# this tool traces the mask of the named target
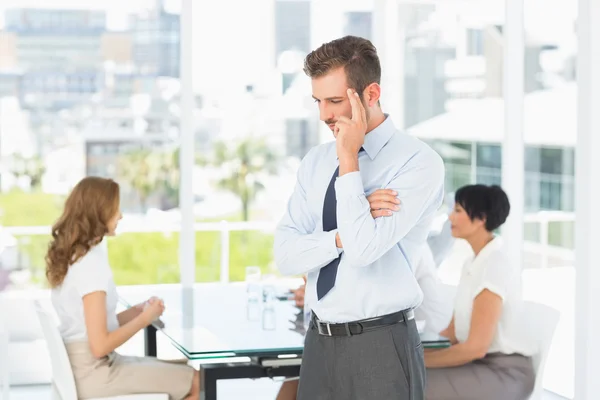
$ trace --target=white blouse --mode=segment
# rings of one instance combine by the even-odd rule
[[[495,334],[487,353],[519,354],[529,356],[535,354],[535,349],[525,333],[527,329],[519,325],[524,321],[521,314],[522,304],[521,268],[509,260],[504,249],[503,241],[500,237],[496,237],[483,248],[478,255],[467,260],[462,270],[461,276],[456,295],[454,311],[455,334],[458,341],[463,342],[467,340],[469,333],[474,299],[485,289],[489,290],[500,297],[503,302],[501,316],[498,322]]]
[[[60,332],[65,342],[84,341],[88,339],[83,306],[83,297],[91,292],[102,291],[106,293],[107,328],[109,332],[116,330],[119,326],[116,311],[118,300],[118,296],[108,260],[107,250],[104,243],[92,247],[87,254],[70,267],[62,284],[52,290],[51,295],[52,302],[60,321]]]

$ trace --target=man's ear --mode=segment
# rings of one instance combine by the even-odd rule
[[[381,89],[380,85],[376,83],[372,83],[366,87],[363,93],[363,97],[368,107],[371,107],[375,105],[380,100],[381,94]]]

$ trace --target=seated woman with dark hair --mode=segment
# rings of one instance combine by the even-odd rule
[[[469,185],[456,191],[454,209],[450,217],[453,237],[467,240],[475,255],[467,261],[463,267],[456,297],[453,317],[449,325],[441,334],[451,339],[450,348],[425,351],[425,364],[427,368],[426,400],[466,400],[470,399],[503,400],[523,400],[529,398],[534,386],[535,376],[530,356],[536,351],[519,332],[519,312],[521,308],[521,267],[507,257],[501,238],[492,233],[505,222],[509,214],[510,206],[506,193],[499,186]]]

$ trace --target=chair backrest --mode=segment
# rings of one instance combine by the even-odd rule
[[[43,308],[39,301],[35,301],[35,307],[49,351],[53,375],[53,383],[60,397],[65,400],[70,399],[78,399],[77,395],[76,386],[72,370],[66,349],[64,343],[57,326],[56,321],[52,314]]]
[[[446,283],[443,283],[438,286],[440,293],[441,291],[441,296],[452,305],[452,309],[454,307],[454,303],[456,298],[457,289],[457,285],[450,284]]]
[[[10,373],[8,362],[8,356],[7,358],[9,343],[9,333],[4,321],[3,310],[0,306],[0,354],[5,355],[4,359],[0,360],[0,383],[2,386],[2,390],[0,398],[8,400],[9,396],[9,391],[10,387],[9,383]]]
[[[545,365],[554,334],[560,317],[559,311],[549,306],[534,302],[524,301],[523,317],[526,319],[522,322],[526,324],[529,337],[537,348],[536,353],[532,356],[532,360],[535,373],[535,388],[529,400],[541,399],[543,388],[543,376]]]

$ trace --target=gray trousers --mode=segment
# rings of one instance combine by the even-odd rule
[[[306,335],[297,400],[424,400],[425,372],[422,346],[415,322],[411,320],[353,336],[341,336],[331,337],[319,335],[312,323]]]
[[[484,358],[459,367],[432,369],[427,369],[427,379],[426,400],[528,400],[535,384],[535,375],[530,358],[515,354],[507,355],[497,353],[489,354]]]

